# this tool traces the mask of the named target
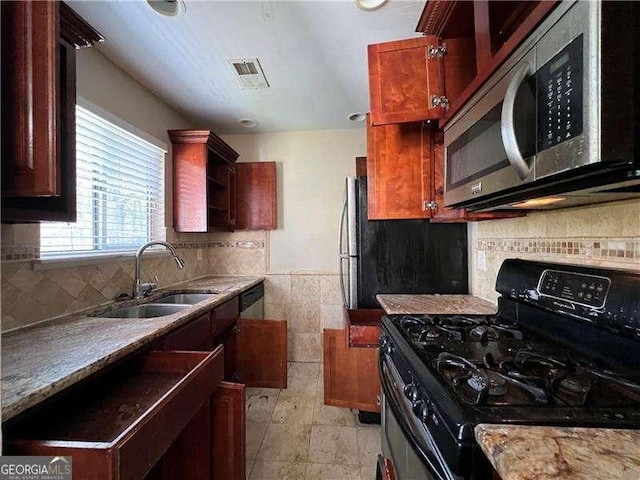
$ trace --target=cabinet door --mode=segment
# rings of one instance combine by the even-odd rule
[[[429,46],[438,46],[438,39],[434,35],[419,38],[369,45],[368,51],[371,120],[374,125],[383,125],[392,123],[411,122],[427,119],[437,119],[443,114],[442,107],[431,108],[431,97],[442,95],[441,58],[437,57],[429,59],[427,53]]]
[[[276,162],[244,162],[236,164],[236,229],[259,230],[275,229],[277,224],[276,217]]]
[[[2,2],[2,66],[2,123],[2,220],[55,221],[76,221],[75,136],[76,69],[75,64],[75,48],[89,45],[102,38],[66,5],[59,2]],[[83,33],[82,38],[77,37],[78,30]]]
[[[279,320],[261,320],[239,319],[237,323],[235,343],[236,353],[236,367],[239,380],[249,386],[253,387],[286,388],[287,384],[287,322]]]
[[[324,404],[347,408],[353,408],[366,411],[375,412],[380,412],[379,397],[382,391],[378,372],[378,348],[347,348],[344,329],[325,329],[323,334],[324,378]]]
[[[58,166],[59,148],[59,87],[58,64],[59,2],[7,2],[2,4],[2,65],[8,67],[2,69],[3,104],[2,109],[3,126],[11,124],[11,134],[6,129],[2,134],[3,196],[56,196],[60,194],[60,186]]]
[[[212,399],[211,431],[212,435],[212,479],[217,480],[245,480],[246,459],[245,440],[245,386],[240,384],[221,382]]]
[[[419,122],[411,123],[376,126],[368,124],[367,135],[368,216],[370,220],[430,218],[429,202],[433,201],[432,188],[431,143],[432,139],[431,130]]]

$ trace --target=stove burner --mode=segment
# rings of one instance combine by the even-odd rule
[[[567,392],[573,394],[584,394],[588,393],[591,387],[590,383],[587,379],[583,379],[579,377],[575,376],[570,376],[562,379],[558,382],[558,386],[559,390]]]
[[[500,338],[500,332],[495,328],[491,326],[479,325],[470,330],[469,335],[472,340],[485,342],[489,340],[494,340]]]
[[[454,325],[442,325],[440,317],[422,316],[423,317],[410,316],[406,315],[400,320],[400,324],[412,341],[421,346],[431,343],[440,338],[446,338],[456,340],[462,340],[462,332]]]
[[[507,390],[506,385],[507,381],[498,374],[491,371],[484,371],[486,377],[489,381],[488,386],[485,382],[485,377],[473,372],[467,382],[467,384],[473,389],[479,392],[486,390],[489,396],[503,396]]]

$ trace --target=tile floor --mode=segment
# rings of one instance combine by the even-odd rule
[[[380,426],[362,425],[358,422],[356,412],[347,409],[323,405],[323,387],[322,364],[294,362],[289,364],[288,386],[286,390],[259,388],[247,388],[247,420],[246,446],[247,450],[247,479],[255,480],[375,480],[377,454],[380,450]]]

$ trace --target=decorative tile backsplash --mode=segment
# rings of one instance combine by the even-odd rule
[[[322,361],[322,328],[342,328],[342,301],[339,289],[339,275],[329,273],[270,273],[268,265],[268,232],[260,231],[211,234],[207,239],[194,241],[174,237],[172,243],[186,262],[186,268],[180,271],[169,256],[146,256],[142,263],[145,279],[157,275],[162,286],[205,275],[265,275],[265,311],[267,319],[288,320],[289,361],[316,362]],[[3,239],[1,273],[2,315],[2,330],[23,326],[56,316],[74,312],[111,301],[119,294],[131,291],[134,273],[133,257],[83,266],[53,268],[46,270],[33,270],[32,261],[39,258],[39,248],[11,244],[11,231],[4,229],[10,234]],[[198,261],[198,249],[202,249],[202,259]]]
[[[476,223],[471,240],[472,254],[471,269],[473,285],[472,293],[491,301],[496,301],[495,282],[500,266],[505,259],[515,257],[532,260],[586,265],[640,271],[640,199],[533,213],[525,217]],[[480,253],[484,254],[484,261],[477,261]],[[477,268],[480,263],[485,269]]]
[[[640,239],[626,238],[585,238],[570,237],[566,238],[528,239],[486,239],[478,240],[475,246],[476,250],[536,254],[543,256],[549,256],[564,255],[577,258],[602,259],[625,262],[630,260],[640,262]]]

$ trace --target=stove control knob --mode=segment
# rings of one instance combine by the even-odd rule
[[[412,408],[415,415],[424,423],[428,422],[430,412],[427,403],[423,401],[413,402]]]
[[[393,352],[393,347],[391,343],[385,335],[380,336],[380,348],[383,354],[387,355],[385,356],[390,356]]]
[[[419,394],[417,385],[414,383],[410,383],[404,387],[404,393],[407,399],[408,399],[412,402],[416,402],[419,398]]]

